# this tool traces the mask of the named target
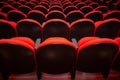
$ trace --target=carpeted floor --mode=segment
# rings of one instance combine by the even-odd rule
[[[76,76],[75,80],[105,80],[100,73],[85,73],[77,71],[76,72]],[[69,73],[58,75],[52,75],[43,73],[42,78],[42,80],[72,80],[70,78],[70,74]],[[32,72],[34,73],[19,75],[11,75],[9,79],[10,80],[37,80],[37,76],[35,72]],[[115,71],[111,70],[109,76],[107,80],[120,80],[120,72]],[[2,77],[0,77],[0,80],[2,80]]]

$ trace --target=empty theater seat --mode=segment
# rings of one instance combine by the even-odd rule
[[[29,7],[24,5],[22,5],[18,7],[18,10],[24,13],[25,14],[26,14],[30,11],[33,10]]]
[[[8,13],[10,11],[16,9],[10,5],[5,5],[1,8],[1,12],[6,13]]]
[[[104,14],[105,13],[106,13],[110,10],[105,6],[97,6],[99,7],[95,8],[95,10],[100,11]]]
[[[10,21],[18,22],[19,20],[27,18],[27,17],[23,12],[16,10],[12,10],[10,11],[9,11],[7,15],[7,19]]]
[[[37,5],[39,2],[40,1],[34,0],[29,1]]]
[[[67,22],[63,20],[59,19],[51,19],[47,21],[42,25],[43,31],[43,40],[44,40],[50,37],[63,37],[69,39],[69,26]]]
[[[75,6],[79,9],[84,6],[86,6],[86,4],[84,3],[80,3]]]
[[[95,38],[91,37],[93,38],[89,37],[84,37],[86,38],[82,38],[78,43],[78,47],[77,60],[77,70],[82,72],[93,73],[97,73],[101,72],[101,73],[105,79],[107,79],[109,72],[110,68],[112,64],[113,59],[117,53],[119,49],[119,46],[118,45],[114,40],[105,38],[99,38],[93,37]]]
[[[65,14],[62,12],[58,10],[53,10],[49,12],[48,13],[46,16],[46,20],[55,19],[60,19],[65,20],[66,18]]]
[[[34,43],[31,39],[22,37],[22,39],[18,38],[20,39],[16,38],[12,39],[4,39],[0,40],[0,64],[1,64],[0,68],[0,72],[1,72],[3,76],[3,80],[9,80],[9,75],[12,74],[23,74],[30,73],[35,71],[35,57],[34,46],[31,46],[35,44]],[[26,42],[27,41],[29,42]]]
[[[40,23],[34,20],[30,19],[24,19],[19,21],[18,20],[16,28],[18,36],[24,37],[28,37],[32,39],[34,41],[36,41],[36,39],[41,38],[42,38],[42,31],[41,30],[42,28]]]
[[[49,74],[53,74],[53,75],[66,73],[69,72],[71,73],[71,78],[74,78],[75,77],[74,72],[75,74],[74,69],[75,65],[76,53],[76,49],[75,45],[66,39],[65,38],[57,37],[51,37],[53,38],[49,38],[47,39],[38,46],[36,50],[37,67],[38,69],[37,68],[38,72],[37,70],[38,74],[38,79],[40,79],[42,74],[42,72]]]
[[[35,44],[33,40],[29,38],[25,37],[14,37],[9,39],[16,40],[17,40],[27,43],[33,47],[35,46]]]
[[[95,22],[104,20],[103,19],[103,13],[99,11],[92,11],[84,15],[85,18],[93,20]]]
[[[88,5],[92,2],[89,0],[85,0],[84,3]]]
[[[77,10],[77,7],[73,6],[69,6],[64,9],[64,13],[67,15],[70,11]]]
[[[13,2],[11,5],[15,8],[17,9],[18,7],[22,5],[23,4],[21,4],[18,2]]]
[[[9,4],[11,4],[15,1],[13,0],[8,0],[6,2]]]
[[[52,2],[54,3],[50,3],[50,7],[55,6],[61,6],[61,3],[57,2]]]
[[[19,0],[18,2],[22,4],[22,5],[26,5],[24,4],[27,3],[27,1],[25,0]]]
[[[70,11],[66,16],[66,21],[70,23],[71,23],[79,19],[85,18],[84,17],[84,13],[83,13],[78,10],[72,10],[74,11]]]
[[[28,3],[24,4],[32,9],[34,8],[35,4],[31,2],[26,2]]]
[[[76,5],[81,2],[78,1],[76,0],[72,3],[75,5]]]
[[[49,8],[49,4],[45,3],[46,2],[42,2],[39,4],[47,8],[48,10]]]
[[[48,9],[46,7],[39,5],[37,5],[32,9],[37,10],[38,10],[44,13],[45,14],[49,13],[48,12]]]
[[[16,34],[16,30],[15,26],[16,28],[16,23],[5,20],[0,19],[0,39],[12,38],[13,37],[17,36]]]
[[[109,4],[106,4],[109,10],[111,10],[111,11],[115,9],[115,4],[110,2]]]
[[[89,6],[90,6],[94,9],[98,7],[100,5],[98,3],[94,2],[90,3]]]
[[[120,20],[116,19],[106,19],[108,20],[100,21],[95,23],[96,29],[95,36],[103,38],[109,38],[113,39],[116,38],[120,29]]]
[[[55,6],[57,5],[53,6],[49,8],[49,12],[53,10],[58,10],[62,12],[63,12],[63,10],[61,6]]]
[[[112,11],[111,11],[107,13],[104,15],[104,19],[106,19],[115,18],[120,20],[120,16],[118,15],[120,15],[120,11],[114,10]]]
[[[38,10],[31,10],[27,15],[27,16],[29,19],[33,19],[37,21],[41,24],[43,24],[43,23],[45,20],[45,14],[42,12]]]
[[[90,6],[84,6],[80,8],[80,11],[84,13],[84,14],[88,14],[87,13],[92,11],[94,9]]]
[[[92,36],[94,35],[95,27],[94,22],[92,20],[88,19],[79,19],[81,20],[77,20],[71,23],[70,28],[70,39],[75,38],[78,42],[81,38],[85,37]]]
[[[70,6],[74,6],[73,5],[72,3],[64,3],[62,7],[64,9]]]

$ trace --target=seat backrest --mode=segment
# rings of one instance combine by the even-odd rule
[[[112,11],[111,11],[104,15],[104,19],[106,19],[115,18],[120,20],[120,16],[118,15],[120,15],[120,11],[114,10]]]
[[[37,10],[38,10],[44,13],[45,14],[49,13],[48,12],[48,9],[46,7],[39,5],[36,6],[32,9]]]
[[[86,0],[81,0],[81,2],[84,2],[88,0]]]
[[[56,6],[52,6],[49,8],[49,12],[53,10],[58,10],[62,12],[63,12],[63,8],[62,10],[61,6],[58,6],[54,5]]]
[[[28,3],[24,4],[32,9],[34,8],[35,4],[31,2],[26,2]]]
[[[27,43],[33,47],[35,46],[35,44],[33,40],[27,37],[14,37],[9,39],[19,40]]]
[[[109,10],[111,10],[111,11],[115,9],[115,4],[110,2],[109,4],[106,4]]]
[[[69,6],[73,6],[73,4],[71,3],[67,3],[63,4],[62,8],[64,9]]]
[[[85,43],[92,40],[96,40],[100,38],[98,37],[86,37],[82,38],[78,41],[79,45],[80,46]]]
[[[1,8],[1,12],[6,13],[8,13],[10,11],[16,9],[10,5],[5,5]]]
[[[63,5],[67,3],[71,3],[71,2],[67,0],[63,0],[61,1],[62,5]]]
[[[88,0],[84,2],[86,3],[84,4],[88,5],[92,2]]]
[[[74,5],[78,5],[76,4],[80,3],[80,1],[76,0],[73,2]]]
[[[70,11],[77,10],[77,7],[73,6],[69,6],[64,9],[64,13],[67,15]]]
[[[17,36],[16,33],[16,29],[15,26],[16,28],[16,23],[12,22],[11,22],[7,20],[0,19],[0,39],[12,38],[13,37]]]
[[[36,41],[37,38],[42,38],[42,31],[41,30],[42,28],[40,23],[34,20],[30,19],[24,19],[19,21],[18,20],[16,28],[18,36],[24,37],[28,37],[32,39],[34,41]]]
[[[84,14],[88,14],[87,13],[92,11],[94,9],[90,6],[84,6],[80,8],[80,11],[84,13]]]
[[[13,7],[17,9],[18,7],[22,5],[22,4],[18,2],[15,2],[11,4]]]
[[[50,5],[50,1],[48,0],[42,0],[44,1],[40,1],[39,4],[43,4],[44,3],[48,5]]]
[[[93,20],[95,22],[104,20],[103,19],[103,13],[99,11],[92,11],[84,15],[85,18]]]
[[[108,12],[109,11],[107,7],[105,6],[99,6],[93,10],[101,11],[103,14]]]
[[[92,20],[88,19],[81,19],[76,21],[75,21],[71,23],[70,28],[70,39],[75,38],[78,42],[81,38],[85,37],[92,36],[94,35],[95,27],[94,22]]]
[[[27,18],[27,17],[23,12],[16,10],[12,10],[10,11],[9,11],[7,15],[7,19],[10,21],[18,22],[19,20]]]
[[[93,2],[91,0],[87,0],[84,2],[88,5]]]
[[[30,11],[33,10],[29,7],[24,5],[22,5],[18,7],[18,10],[24,13],[25,14],[26,14]]]
[[[6,73],[9,74],[22,74],[29,73],[35,71],[35,55],[34,46],[31,45],[26,42],[19,39],[4,39],[0,40],[0,64],[1,64],[0,68],[0,72]],[[28,42],[32,40],[26,38],[26,39]],[[34,43],[33,41],[32,43]]]
[[[89,6],[90,6],[94,9],[98,7],[100,5],[98,3],[94,2],[90,3]]]
[[[65,14],[62,12],[58,10],[53,10],[49,12],[46,16],[46,20],[55,19],[60,19],[65,20],[66,18]]]
[[[53,3],[50,3],[50,7],[55,6],[62,6],[61,3],[57,2]]]
[[[84,6],[86,6],[86,4],[84,3],[80,3],[75,6],[79,9]]]
[[[120,29],[120,20],[116,19],[108,19],[103,21],[97,22],[95,23],[96,29],[95,36],[103,38],[109,38],[113,39],[116,38]]]
[[[37,5],[39,2],[40,1],[34,0],[29,1]]]
[[[86,39],[87,38],[82,38],[78,43],[78,47],[77,60],[77,70],[84,72],[92,73],[96,73],[101,72],[104,77],[105,78],[106,78],[105,75],[108,75],[110,68],[112,64],[112,62],[119,49],[118,42],[117,44],[114,40],[106,38],[88,38]],[[107,73],[105,74],[102,73]],[[85,41],[83,40],[85,39]]]
[[[80,19],[84,18],[84,13],[83,13],[78,10],[72,10],[74,11],[70,11],[66,16],[66,21],[70,23],[72,23],[72,22],[77,20]]]
[[[22,4],[22,5],[26,5],[24,4],[27,3],[27,1],[25,0],[19,0],[18,2]]]
[[[38,72],[42,72],[50,74],[60,74],[64,73],[71,72],[71,71],[75,65],[76,54],[76,50],[75,45],[66,39],[65,38],[57,37],[51,37],[53,38],[49,38],[47,39],[43,42],[37,47],[36,52],[37,56],[36,54],[37,64]]]
[[[9,1],[4,1],[11,5],[14,1],[15,0],[7,0]]]
[[[44,40],[50,37],[63,37],[68,39],[69,37],[69,26],[67,22],[63,20],[59,19],[51,19],[47,21],[42,25],[43,29],[43,40]]]
[[[30,11],[27,15],[27,16],[29,19],[33,19],[37,21],[41,24],[43,24],[43,23],[45,20],[45,14],[42,12],[37,10],[34,10]]]
[[[48,10],[49,8],[49,4],[45,3],[46,2],[42,2],[39,4],[47,8]]]

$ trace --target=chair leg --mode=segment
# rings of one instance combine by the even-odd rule
[[[109,72],[102,72],[102,74],[105,80],[107,80]]]
[[[74,80],[75,78],[76,72],[75,71],[75,67],[71,72],[71,79]]]
[[[41,80],[42,78],[42,73],[41,72],[37,72],[37,76],[38,80]]]
[[[9,78],[10,74],[6,73],[2,73],[3,80],[9,80]]]
[[[107,80],[110,70],[110,66],[109,66],[107,67],[106,68],[103,72],[102,70],[102,74],[105,80]]]

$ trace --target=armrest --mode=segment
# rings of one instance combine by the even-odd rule
[[[76,39],[74,38],[73,37],[71,41],[73,41],[71,42],[75,44],[76,48],[78,48],[78,44]]]
[[[36,39],[34,47],[36,50],[37,46],[41,43],[41,38],[37,38],[39,39]]]

